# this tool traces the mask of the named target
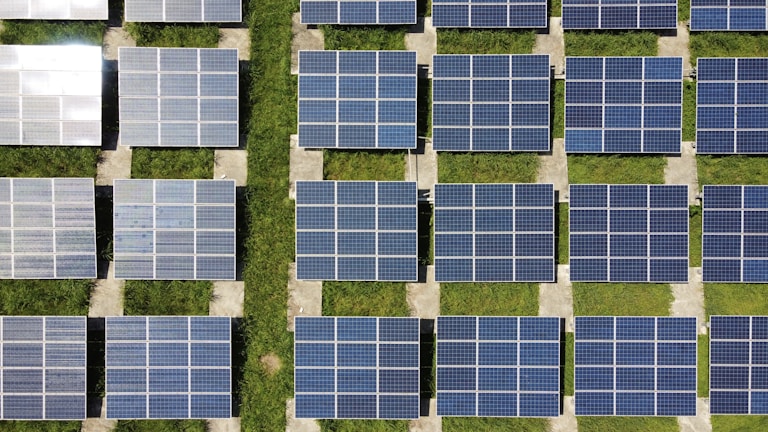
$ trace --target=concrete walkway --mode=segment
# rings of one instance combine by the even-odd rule
[[[247,182],[247,174],[248,167],[247,154],[247,150],[223,149],[217,149],[214,153],[214,168],[213,179],[220,179],[227,178],[235,181],[236,186],[245,186]]]
[[[577,431],[577,420],[575,414],[575,402],[573,396],[564,396],[562,404],[562,415],[550,419],[550,425],[549,432],[572,432]]]
[[[664,170],[665,184],[683,184],[688,185],[688,199],[689,205],[699,205],[697,198],[699,190],[697,171],[696,154],[693,142],[682,142],[681,147],[681,156],[671,156],[667,157],[667,165]]]
[[[296,263],[291,263],[289,267],[288,296],[287,328],[290,332],[294,331],[294,316],[322,316],[322,281],[302,281],[296,279]]]
[[[697,416],[693,417],[677,417],[680,428],[680,432],[712,432],[712,428],[709,411],[709,398],[697,398]]]
[[[103,57],[107,60],[118,60],[118,49],[121,47],[136,47],[136,42],[123,27],[109,27],[106,31],[103,38]]]
[[[430,399],[428,405],[428,412],[426,413],[422,410],[420,418],[409,422],[409,432],[442,432],[442,418],[436,415],[436,399]]]
[[[102,271],[104,266],[108,266],[105,279],[97,279],[91,292],[88,316],[93,317],[123,316],[123,297],[125,281],[115,279],[114,274],[114,266],[112,262],[101,262],[98,264]]]
[[[674,299],[670,307],[670,316],[687,317],[696,316],[699,328],[699,334],[707,334],[705,307],[704,302],[704,289],[702,279],[702,272],[701,268],[689,268],[689,278],[687,284],[670,284]]]
[[[324,50],[324,37],[323,32],[315,28],[309,29],[307,25],[301,23],[301,17],[299,12],[292,15],[292,32],[291,71],[292,74],[298,74],[298,52],[301,50]]]
[[[551,152],[548,154],[543,154],[539,156],[540,162],[537,179],[537,183],[552,183],[557,194],[558,202],[568,202],[568,179],[567,156],[564,149],[564,138],[552,139]]]
[[[234,48],[238,49],[238,59],[241,61],[246,61],[250,60],[250,34],[248,28],[219,28],[219,37],[218,48],[222,49],[229,48]]]
[[[428,191],[430,197],[433,195],[434,187],[438,180],[437,168],[437,152],[433,150],[431,139],[425,139],[416,150],[410,151],[405,156],[406,167],[405,172],[405,181],[417,182],[417,189],[421,191]]]
[[[240,281],[213,281],[213,295],[209,307],[209,316],[215,316],[242,317],[244,305],[244,282]]]
[[[690,38],[687,25],[683,22],[679,22],[676,30],[674,34],[666,35],[661,35],[658,39],[658,56],[663,57],[667,56],[672,57],[683,57],[683,71],[686,76],[691,72],[692,68],[690,61],[690,55],[689,44]]]
[[[286,405],[286,432],[319,432],[321,431],[319,423],[315,420],[311,419],[299,419],[295,418],[295,399],[288,399]]]
[[[323,149],[306,149],[298,147],[298,135],[291,135],[290,140],[290,148],[289,197],[295,200],[295,182],[301,180],[323,180]]]
[[[541,283],[539,287],[539,316],[545,316],[549,317],[554,316],[565,318],[566,332],[573,332],[573,294],[572,285],[570,281],[568,265],[557,265],[557,279],[555,283]]]
[[[130,147],[119,145],[119,138],[116,133],[106,137],[97,165],[97,175],[95,181],[95,186],[112,186],[115,179],[129,179],[131,176],[132,151]]]
[[[229,418],[227,419],[215,419],[207,420],[207,432],[241,432],[241,423],[240,418]]]
[[[432,69],[432,56],[437,53],[437,41],[436,30],[432,25],[432,21],[431,17],[419,18],[416,25],[409,27],[408,31],[405,36],[405,46],[406,50],[417,51],[417,64],[427,66],[430,74]]]
[[[533,50],[534,54],[550,54],[550,63],[554,68],[556,76],[564,73],[565,61],[565,57],[564,34],[561,22],[561,17],[550,17],[549,24],[548,33],[541,33],[537,34]]]
[[[440,284],[435,281],[435,269],[433,265],[425,267],[426,277],[426,281],[422,283],[406,283],[407,295],[407,302],[412,316],[424,319],[434,319],[439,315],[440,303]]]
[[[102,400],[100,417],[88,418],[82,421],[81,432],[109,432],[116,429],[118,421],[116,420],[106,419],[106,405],[105,400]]]

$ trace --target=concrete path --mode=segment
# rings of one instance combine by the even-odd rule
[[[575,414],[575,404],[573,396],[564,396],[562,404],[563,404],[562,408],[563,414],[558,417],[551,418],[549,430],[551,432],[572,432],[577,431],[577,420]]]
[[[219,39],[218,48],[234,48],[238,49],[238,59],[242,61],[246,61],[250,60],[250,34],[248,28],[219,28]]]
[[[323,180],[323,149],[306,149],[298,147],[298,135],[291,135],[290,140],[290,166],[289,179],[290,183],[289,192],[289,197],[295,200],[295,182],[298,180]]]
[[[704,301],[704,289],[702,279],[702,272],[701,268],[692,268],[689,268],[689,279],[687,284],[670,284],[674,298],[670,308],[670,312],[671,316],[686,317],[696,316],[700,334],[706,334],[706,319]]]
[[[543,154],[539,156],[540,162],[537,179],[537,183],[550,183],[554,185],[554,189],[558,192],[557,196],[558,202],[568,202],[568,185],[567,156],[564,149],[564,138],[552,139],[552,148],[550,154]]]
[[[124,280],[116,280],[114,276],[114,265],[110,262],[100,262],[98,266],[108,266],[106,279],[97,279],[91,292],[88,316],[93,317],[123,316],[123,297],[125,282]]]
[[[321,431],[319,423],[315,420],[311,419],[299,419],[295,418],[295,399],[288,399],[286,405],[286,432],[319,432]]]
[[[209,316],[215,316],[242,317],[244,305],[244,282],[240,281],[213,281],[213,295],[209,307]]]
[[[101,406],[101,410],[100,417],[96,418],[88,418],[82,421],[81,432],[109,432],[116,429],[118,421],[116,420],[110,420],[106,419],[106,404],[103,399]]]
[[[103,38],[103,57],[107,60],[118,60],[118,47],[136,47],[136,41],[121,27],[109,27],[106,31]]]
[[[661,35],[658,39],[658,56],[683,57],[683,71],[686,76],[691,72],[692,68],[690,61],[689,39],[690,41],[689,32],[686,23],[679,22],[675,33],[670,35]]]
[[[230,418],[228,419],[215,419],[207,420],[207,432],[241,432],[241,423],[240,418]]]
[[[573,332],[573,293],[569,275],[569,265],[557,265],[557,281],[554,283],[541,283],[539,287],[539,316],[556,316],[564,318],[567,332]]]
[[[407,302],[412,316],[424,319],[434,319],[439,315],[440,305],[440,284],[435,281],[435,267],[432,265],[426,267],[426,281],[423,283],[406,283],[407,295]]]
[[[322,316],[322,281],[301,281],[296,279],[296,263],[291,263],[289,267],[288,295],[287,328],[290,332],[294,332],[294,316]]]
[[[227,179],[235,180],[236,186],[246,186],[248,166],[247,155],[247,150],[221,149],[216,149],[214,155],[214,171],[213,178],[216,179],[229,178]]]
[[[430,399],[428,407],[429,409],[428,413],[421,411],[421,418],[409,421],[409,432],[442,432],[442,419],[436,415],[436,399]]]
[[[537,34],[533,51],[534,54],[550,54],[550,64],[554,66],[556,75],[564,74],[565,60],[565,56],[564,35],[561,23],[561,17],[551,17],[549,20],[549,29],[548,33],[543,33]]]
[[[293,36],[292,40],[291,63],[291,74],[298,74],[298,51],[303,50],[324,50],[324,37],[323,32],[315,28],[309,29],[307,25],[301,24],[301,17],[299,12],[292,15],[292,32]]]
[[[697,398],[697,416],[693,417],[678,417],[678,423],[680,427],[680,432],[711,432],[712,428],[709,411],[709,398]]]
[[[405,157],[406,166],[405,173],[405,181],[417,181],[417,189],[424,191],[429,191],[429,195],[432,196],[434,191],[433,189],[438,180],[437,173],[437,152],[433,150],[431,139],[425,139],[423,146],[420,141],[419,147],[416,150],[408,152]]]
[[[130,147],[119,145],[119,137],[115,134],[105,137],[105,143],[102,149],[97,166],[97,175],[95,181],[95,186],[113,186],[113,179],[129,179],[131,176],[132,151]]]
[[[681,155],[667,157],[667,165],[664,172],[665,184],[685,184],[689,186],[688,191],[688,197],[689,205],[698,205],[697,197],[699,193],[699,187],[698,182],[696,156],[693,142],[682,142],[681,147]]]
[[[408,32],[405,36],[405,46],[407,50],[417,51],[417,64],[422,65],[426,65],[431,74],[432,66],[432,56],[437,53],[437,41],[436,30],[432,25],[432,21],[431,17],[419,18],[416,25],[409,27]]]

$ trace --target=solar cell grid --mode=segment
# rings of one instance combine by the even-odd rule
[[[682,57],[566,57],[566,81],[565,148],[567,153],[680,153],[682,136]]]
[[[381,25],[400,24],[416,24],[416,0],[301,0],[301,23],[306,24],[341,24],[356,25],[377,24]]]
[[[705,154],[754,153],[768,153],[768,58],[699,58],[697,66],[697,153]]]
[[[0,5],[0,19],[35,19],[58,20],[106,20],[108,17],[108,0],[58,0],[53,2],[48,0],[4,0]]]
[[[125,22],[242,22],[242,0],[125,0]]]
[[[433,62],[432,94],[433,98],[433,148],[439,151],[548,151],[550,147],[549,125],[550,83],[549,55],[434,55]]]
[[[433,26],[438,27],[503,28],[542,28],[547,27],[547,2],[540,0],[488,0],[481,2],[466,0],[433,0],[432,5]]]
[[[562,0],[562,25],[564,29],[674,29],[677,25],[677,0],[615,0],[611,1],[591,0]]]
[[[437,322],[437,416],[522,417],[554,417],[560,414],[560,319],[556,317],[485,317],[463,316],[459,317],[439,316]]]
[[[768,10],[768,4],[761,0],[721,0],[717,1],[707,0],[692,0],[690,11],[690,30],[695,31],[768,31],[768,24],[766,18],[766,14]]]
[[[356,418],[413,419],[419,417],[419,318],[332,317],[295,317],[294,371],[295,412],[296,418]]]
[[[681,185],[570,185],[570,204],[570,276],[572,281],[613,282],[688,282],[688,213],[687,186]]]
[[[229,418],[231,414],[231,323],[229,317],[106,317],[106,417],[112,419],[142,419]]]
[[[696,317],[575,317],[575,397],[576,415],[603,416],[696,416],[696,372],[697,334]]]

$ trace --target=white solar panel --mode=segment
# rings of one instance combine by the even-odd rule
[[[101,146],[102,92],[102,64],[101,47],[91,46],[9,46],[0,46],[0,145]]]
[[[50,178],[40,179],[18,178],[0,178],[0,279],[88,279],[96,277],[95,209],[93,178]]]
[[[239,146],[238,65],[238,49],[150,48],[121,47],[118,52],[119,64],[120,143],[127,146],[178,147],[235,147]]]
[[[108,0],[3,0],[0,4],[0,19],[35,19],[58,20],[104,20],[108,19]]]
[[[125,0],[125,22],[242,22],[241,0]]]
[[[236,264],[235,251],[235,182],[231,180],[114,180],[114,250],[115,278],[120,279],[165,280],[234,280]]]

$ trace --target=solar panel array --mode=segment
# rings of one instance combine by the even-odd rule
[[[0,50],[0,136],[0,145],[101,146],[102,92],[102,66],[101,47],[91,46],[25,46],[1,45]]]
[[[119,47],[119,58],[120,144],[128,146],[195,147],[235,147],[239,145],[238,106],[238,49],[154,48]]]
[[[2,396],[1,420],[84,420],[86,415],[86,317],[30,317],[6,316],[0,318],[2,330]]]
[[[115,279],[170,280],[234,280],[236,271],[235,230],[236,213],[235,204],[235,182],[230,180],[114,180],[114,251]]]
[[[339,418],[418,419],[420,406],[419,395],[419,318],[335,317],[295,317],[294,369],[295,417],[300,418]]]
[[[550,68],[548,55],[434,55],[433,60],[433,149],[441,151],[548,151],[550,147],[549,123],[550,119]]]
[[[350,24],[354,25],[377,24],[381,25],[398,24],[416,24],[416,0],[301,0],[300,4],[301,10],[301,23],[306,24]]]
[[[562,0],[562,25],[564,29],[675,29],[677,25],[677,0]]]
[[[768,186],[719,186],[705,185],[703,189],[704,194],[703,207],[703,237],[702,262],[704,282],[768,282]]]
[[[169,23],[178,22],[242,22],[241,0],[125,0],[125,22],[165,22]]]
[[[546,0],[488,0],[481,2],[466,0],[432,0],[432,22],[435,27],[461,27],[484,28],[544,28],[548,25]]]
[[[314,148],[332,147],[345,148],[394,148],[399,149],[416,147],[417,85],[416,51],[299,51],[299,146]]]
[[[735,415],[756,414],[763,415],[768,414],[768,358],[768,316],[710,316],[710,318],[710,388],[709,397],[711,414],[731,414]]]
[[[567,153],[680,153],[682,136],[682,57],[566,57],[565,148]]]
[[[697,153],[768,153],[768,58],[699,58],[697,66]]]
[[[438,316],[437,324],[437,416],[524,417],[557,417],[560,413],[560,317],[482,317],[466,316],[456,317]]]
[[[435,184],[434,219],[435,277],[438,282],[464,281],[491,282],[550,282],[555,280],[554,241],[554,189],[552,184]]]
[[[575,317],[575,415],[580,416],[696,416],[697,376],[697,326],[695,317]]]
[[[92,178],[0,178],[0,279],[88,279],[96,277],[96,242],[94,184]]]
[[[691,0],[690,21],[689,27],[693,31],[768,31],[768,24],[766,18],[768,11],[768,6],[765,1],[759,0]]]
[[[106,317],[106,419],[152,419],[231,418],[231,323],[228,317],[183,316],[169,317],[154,316],[148,317]]]
[[[296,250],[297,278],[301,280],[417,281],[417,191],[415,182],[331,181],[297,181],[296,186]]]
[[[58,20],[106,20],[108,17],[108,0],[58,0],[54,1],[48,0],[4,0],[0,5],[0,19],[35,19]]]
[[[570,277],[572,281],[613,282],[659,282],[686,283],[688,279],[688,199],[687,185],[570,185]]]

